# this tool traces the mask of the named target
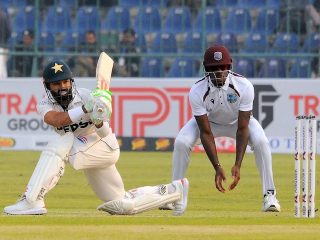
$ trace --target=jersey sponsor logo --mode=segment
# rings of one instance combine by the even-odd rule
[[[236,94],[227,94],[227,101],[230,103],[235,103],[237,101],[238,97]]]
[[[91,121],[87,122],[81,122],[81,121],[78,123],[76,123],[68,125],[63,127],[57,128],[57,130],[61,131],[62,129],[65,133],[70,132],[74,132],[78,129],[80,128],[81,129],[85,128],[93,124],[92,123]]]

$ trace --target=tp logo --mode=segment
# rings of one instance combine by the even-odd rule
[[[272,85],[254,85],[255,93],[255,98],[253,106],[253,115],[261,124],[263,128],[266,128],[273,120],[274,111],[273,110],[273,106],[275,102],[279,97],[280,96],[276,91]]]

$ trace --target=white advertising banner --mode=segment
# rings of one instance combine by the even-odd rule
[[[114,131],[118,136],[131,137],[165,137],[174,138],[180,129],[192,116],[188,100],[188,93],[191,86],[197,79],[172,79],[113,78],[111,85],[111,89],[113,93],[113,112],[111,123]],[[315,115],[317,119],[317,130],[319,134],[320,124],[319,120],[320,104],[320,80],[299,79],[301,80],[253,79],[252,81],[255,87],[255,99],[253,113],[264,128],[269,139],[273,152],[293,152],[295,116],[300,115]],[[52,130],[41,119],[36,110],[36,103],[46,94],[40,78],[10,78],[0,81],[0,149],[32,149],[37,150],[42,149],[52,134]],[[95,85],[95,78],[76,78],[77,88],[82,87],[93,89]]]

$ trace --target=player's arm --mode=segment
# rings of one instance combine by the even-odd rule
[[[239,107],[238,118],[238,126],[236,136],[236,158],[235,163],[231,170],[233,181],[229,186],[229,190],[232,190],[236,186],[240,179],[240,169],[245,152],[247,147],[249,136],[249,123],[252,112],[254,96],[254,87],[248,80],[247,84],[247,88],[243,92]]]
[[[231,170],[231,173],[233,178],[233,182],[230,184],[229,189],[230,190],[234,189],[238,183],[240,179],[240,170],[243,158],[247,147],[249,136],[249,127],[248,127],[251,114],[251,111],[239,111],[238,120],[238,127],[236,135],[236,158],[235,163]]]
[[[66,112],[51,111],[47,112],[44,116],[44,121],[48,124],[52,126],[57,128],[65,126],[78,121],[87,113],[93,112],[92,111],[94,102],[91,100],[87,101],[84,105],[71,109]]]
[[[200,132],[200,138],[204,148],[208,156],[211,163],[215,169],[219,168],[220,164],[218,159],[216,147],[214,139],[214,137],[211,131],[210,126],[207,115],[203,115],[201,116],[195,116]]]
[[[72,122],[68,113],[69,112],[60,112],[54,111],[50,111],[46,113],[44,117],[44,122],[52,126],[57,128],[65,126],[71,124]]]
[[[222,185],[222,181],[225,181],[225,175],[224,171],[219,162],[215,143],[213,134],[212,134],[209,121],[207,115],[205,115],[207,114],[199,116],[195,116],[200,132],[200,138],[203,146],[208,157],[216,172],[215,181],[216,187],[220,192],[224,192],[225,190],[223,186]]]
[[[251,111],[239,111],[238,120],[238,127],[236,135],[236,158],[235,165],[239,166],[240,169],[241,165],[247,146],[249,137],[249,127],[248,127],[251,114]]]
[[[44,118],[44,122],[45,122],[50,125],[57,128],[65,126],[78,121],[82,118],[85,114],[90,113],[93,111],[94,101],[93,99],[89,99],[86,103],[81,106],[71,109],[66,112],[60,112],[52,110],[45,113]]]

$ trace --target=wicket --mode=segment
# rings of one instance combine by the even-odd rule
[[[300,217],[300,203],[301,201],[302,213],[302,217],[307,218],[315,218],[315,195],[316,173],[316,161],[315,157],[316,153],[316,121],[315,116],[296,116],[295,137],[295,160],[294,183],[294,216],[298,218]],[[300,174],[302,178],[302,183],[301,187],[302,192],[302,196],[300,196]],[[301,172],[301,156],[302,158],[302,175]]]

